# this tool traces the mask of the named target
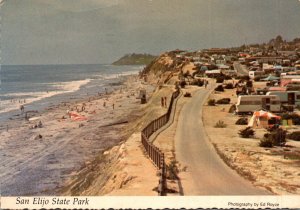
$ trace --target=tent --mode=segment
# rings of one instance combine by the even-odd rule
[[[281,78],[271,75],[270,75],[266,78],[260,80],[263,81],[271,81],[278,80]]]
[[[275,119],[273,120],[277,121],[281,119],[281,117],[274,114],[273,113],[261,110],[262,111],[255,111],[248,124],[248,126],[255,128],[268,128],[270,126],[269,121],[271,119]]]

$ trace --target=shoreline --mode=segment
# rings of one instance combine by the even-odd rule
[[[126,81],[110,94],[100,96],[96,95],[87,97],[81,100],[74,102],[63,102],[49,107],[44,111],[32,116],[34,120],[26,121],[19,119],[10,120],[8,132],[2,124],[0,147],[3,151],[1,160],[2,166],[1,182],[2,190],[2,195],[42,195],[46,192],[56,193],[58,188],[75,174],[84,165],[100,154],[123,141],[127,134],[122,129],[124,124],[117,127],[105,126],[127,118],[129,112],[135,110],[140,106],[136,96],[138,89],[144,87],[149,90],[147,93],[151,93],[153,88],[151,85],[144,85],[138,80],[138,76],[127,76]],[[85,110],[78,113],[85,116],[89,119],[85,121],[74,121],[67,116],[67,110],[75,110],[75,106],[82,106],[85,102]],[[43,125],[41,128],[29,129],[41,119]],[[105,101],[107,107],[102,107]]]

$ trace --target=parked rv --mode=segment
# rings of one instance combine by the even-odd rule
[[[280,101],[282,104],[295,105],[300,105],[300,91],[269,91],[271,92],[267,92],[266,95],[277,95],[279,97]]]
[[[279,96],[275,95],[242,95],[238,97],[238,100],[236,106],[236,113],[240,114],[241,113],[253,113],[254,111],[261,110],[265,110],[273,112],[280,112],[281,110],[281,105]]]
[[[264,71],[249,71],[249,76],[252,80],[253,79],[256,77],[261,77],[265,76],[265,75]]]

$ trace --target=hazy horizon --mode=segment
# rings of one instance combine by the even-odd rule
[[[177,49],[192,50],[215,47],[233,47],[245,44],[266,42],[280,34],[287,41],[300,36],[300,2],[295,0],[195,0],[61,0],[5,0],[1,7],[1,64],[25,65],[46,64],[92,64],[111,63],[126,54],[133,53],[148,53],[157,55],[165,51]]]

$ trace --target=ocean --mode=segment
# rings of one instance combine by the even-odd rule
[[[118,66],[98,64],[84,64],[82,65],[13,65],[1,66],[0,75],[0,120],[3,121],[14,115],[20,113],[20,106],[23,105],[26,110],[40,110],[51,105],[64,101],[77,100],[86,96],[104,92],[105,88],[110,92],[112,88],[110,84],[120,82],[124,77],[121,76],[134,74],[138,73],[144,66]]]

